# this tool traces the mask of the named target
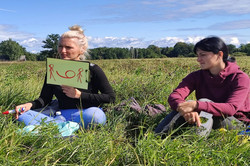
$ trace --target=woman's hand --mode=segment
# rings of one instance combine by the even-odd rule
[[[192,112],[196,109],[198,108],[198,104],[197,101],[191,100],[192,101],[187,101],[179,104],[177,108],[177,111],[181,113],[182,116],[187,113]]]
[[[19,114],[21,114],[31,109],[32,105],[32,103],[25,103],[27,104],[22,104],[15,107],[16,115],[16,119],[20,118],[19,117]],[[24,109],[24,111],[18,111],[21,110]]]
[[[71,98],[75,98],[79,99],[81,95],[81,92],[77,89],[70,86],[63,85],[61,86],[63,91],[66,95],[67,96]]]
[[[200,118],[198,113],[196,112],[190,112],[183,115],[183,116],[185,120],[186,121],[190,124],[192,124],[197,123],[195,124],[199,127],[201,124]]]

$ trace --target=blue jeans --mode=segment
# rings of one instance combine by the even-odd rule
[[[53,122],[54,123],[60,123],[66,121],[71,121],[79,123],[80,125],[85,127],[86,128],[90,127],[91,124],[103,124],[103,126],[106,122],[106,116],[104,112],[100,108],[96,107],[92,107],[85,109],[81,110],[75,109],[70,109],[60,110],[61,112],[62,119],[58,118],[57,116],[49,115],[44,114],[44,113],[31,110],[28,111],[19,116],[18,122],[19,121],[26,123],[24,124],[27,125],[40,125],[42,122],[47,123]]]
[[[172,129],[173,129],[173,125],[178,127],[179,126],[185,123],[185,119],[181,116],[180,117],[179,112],[175,111],[173,111],[169,113],[160,123],[156,128],[155,131],[155,133],[166,133]],[[171,123],[173,124],[170,124]]]

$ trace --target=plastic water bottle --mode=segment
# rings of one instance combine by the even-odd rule
[[[57,111],[56,114],[56,116],[54,118],[57,123],[65,122],[66,121],[65,117],[61,115],[61,111]]]

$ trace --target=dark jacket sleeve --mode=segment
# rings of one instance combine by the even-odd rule
[[[198,101],[198,111],[205,110],[209,113],[213,114],[215,116],[221,116],[221,114],[222,114],[230,116],[234,116],[238,111],[243,112],[245,113],[250,112],[249,101],[250,101],[249,97],[250,91],[250,81],[248,76],[244,73],[240,73],[238,74],[234,74],[236,75],[232,81],[230,88],[231,88],[229,95],[224,103],[219,103],[213,102],[215,103],[207,102],[202,102]]]
[[[181,83],[179,83],[178,87],[175,89],[173,91],[170,95],[168,99],[168,102],[170,106],[173,110],[176,110],[178,106],[179,103],[185,102],[186,98],[194,91],[195,87],[195,81],[196,79],[194,75],[196,74],[193,72],[184,78]]]
[[[82,102],[84,103],[88,103],[88,105],[96,105],[94,106],[100,105],[104,103],[110,103],[115,101],[115,94],[105,74],[101,68],[97,65],[93,65],[92,67],[91,65],[91,86],[92,92],[82,91],[81,98]]]

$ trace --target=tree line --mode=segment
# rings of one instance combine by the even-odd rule
[[[194,44],[189,44],[182,42],[178,42],[172,47],[159,47],[154,45],[150,45],[146,48],[118,48],[101,47],[97,48],[89,49],[90,59],[96,60],[97,59],[127,59],[134,58],[138,59],[143,58],[154,58],[177,57],[195,57],[193,50]],[[47,57],[54,58],[58,58],[57,46],[59,39],[59,34],[52,34],[47,36],[46,40],[43,41],[44,45],[42,46],[44,50],[36,54],[26,51],[26,49],[11,39],[0,42],[0,60],[10,60],[8,61],[18,60],[24,54],[27,60],[36,61],[44,61]],[[246,44],[241,44],[237,49],[235,45],[230,44],[228,45],[229,53],[232,56],[250,56],[250,43]]]

